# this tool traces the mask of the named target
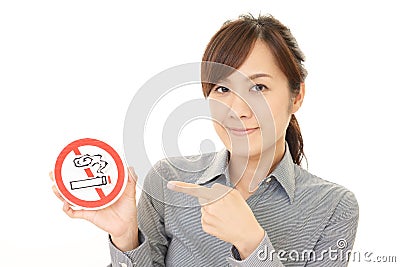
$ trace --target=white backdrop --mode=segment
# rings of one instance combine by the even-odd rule
[[[305,1],[166,1],[15,1],[0,2],[0,158],[1,174],[0,199],[1,211],[0,266],[104,266],[110,262],[106,233],[84,221],[69,219],[62,211],[62,205],[52,193],[48,173],[53,167],[58,154],[64,146],[75,139],[90,137],[106,141],[123,154],[122,137],[125,113],[135,92],[147,80],[162,70],[179,64],[201,60],[202,53],[209,39],[225,20],[235,18],[242,13],[270,13],[290,27],[307,58],[306,63],[309,75],[306,81],[306,97],[298,118],[305,139],[305,150],[309,163],[309,171],[325,179],[344,185],[355,193],[360,207],[359,227],[354,251],[371,252],[376,256],[395,256],[400,261],[397,242],[400,237],[397,222],[399,176],[397,159],[400,148],[398,120],[399,83],[400,39],[398,33],[400,22],[395,1],[317,1],[313,2]],[[199,147],[183,135],[180,145],[186,153],[196,152]],[[155,133],[150,155],[154,161],[162,156]],[[352,262],[349,266],[367,266],[364,262]],[[368,267],[381,265],[369,262]],[[162,125],[162,121],[154,120],[155,124]],[[388,263],[384,266],[396,266]]]

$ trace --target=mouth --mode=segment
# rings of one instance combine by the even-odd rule
[[[259,129],[259,127],[251,128],[244,128],[246,129],[240,128],[231,128],[227,127],[228,131],[232,133],[233,135],[240,136],[248,135],[254,132]]]

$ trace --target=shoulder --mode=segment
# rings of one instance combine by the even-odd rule
[[[215,156],[216,152],[211,153],[194,155],[171,157],[164,158],[159,160],[151,167],[143,181],[142,191],[144,191],[154,199],[158,200],[161,202],[165,202],[169,192],[171,191],[167,189],[167,183],[172,180],[177,181],[182,181],[190,183],[196,183],[199,178],[209,167]]]
[[[178,156],[161,159],[158,163],[159,168],[164,171],[171,171],[177,173],[181,173],[186,175],[202,173],[208,168],[215,158],[216,152],[209,153],[201,154],[182,156]]]
[[[212,164],[216,156],[217,152],[212,152],[210,153],[182,156],[167,157],[159,160],[153,165],[149,171],[147,179],[155,176],[159,177],[160,176],[165,180],[181,180],[183,179],[188,182],[192,182],[198,179]]]
[[[312,174],[306,170],[296,165],[295,167],[296,179],[296,187],[295,198],[298,197],[299,199],[306,198],[309,196],[313,196],[308,200],[316,205],[321,205],[330,210],[334,211],[335,214],[342,214],[338,216],[348,216],[353,217],[358,216],[359,210],[358,202],[355,195],[352,191],[345,187],[336,183],[326,180],[316,175]]]

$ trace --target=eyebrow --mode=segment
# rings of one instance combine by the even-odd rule
[[[264,73],[255,73],[257,74],[253,74],[247,77],[249,80],[253,80],[258,78],[263,77],[273,78],[270,74]],[[220,80],[220,82],[225,82],[229,83],[232,81],[227,77],[225,78]]]
[[[255,74],[254,74],[250,76],[249,75],[249,79],[253,80],[254,79],[262,77],[267,77],[271,78],[273,77],[269,74],[263,73],[257,73]]]

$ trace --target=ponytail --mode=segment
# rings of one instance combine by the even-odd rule
[[[307,159],[305,156],[303,149],[303,140],[299,125],[297,120],[294,114],[292,114],[291,117],[288,127],[286,131],[285,140],[287,141],[292,158],[294,163],[298,165],[300,165],[303,158]]]

